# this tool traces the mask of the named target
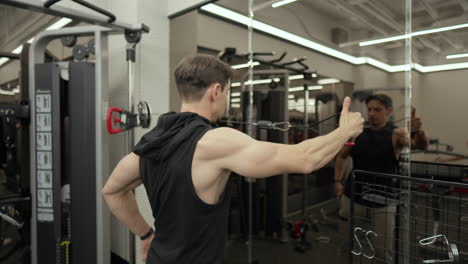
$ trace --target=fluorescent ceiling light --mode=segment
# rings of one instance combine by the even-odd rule
[[[423,73],[434,72],[450,70],[463,69],[467,69],[468,67],[468,62],[463,62],[465,63],[456,63],[439,65],[427,66],[423,66],[418,64],[414,64],[413,67],[415,69]]]
[[[9,58],[3,57],[1,57],[0,60],[0,66],[4,64],[9,61]]]
[[[293,95],[288,95],[288,99],[294,99],[296,97]]]
[[[390,65],[372,58],[366,57],[356,57],[328,47],[316,42],[304,38],[281,29],[253,19],[252,23],[252,27],[256,30],[299,45],[347,62],[357,65],[364,64],[368,64],[388,72],[400,72],[409,70],[409,65]],[[250,22],[250,18],[244,15],[235,12],[223,7],[213,4],[208,4],[201,7],[201,9],[211,14],[225,18],[233,22],[249,26]],[[453,64],[430,66],[425,66],[414,63],[413,68],[422,73],[427,72],[460,69],[468,68],[464,64],[460,64]],[[415,32],[411,35],[419,35],[433,33],[447,30],[451,30],[468,26],[462,26],[467,24],[464,24],[455,26]],[[403,38],[407,38],[405,34]],[[403,36],[395,36],[399,38]]]
[[[240,108],[240,104],[236,104],[238,103],[234,104],[231,104],[231,107],[236,108]]]
[[[298,0],[283,0],[272,4],[273,9],[274,8],[282,6],[296,1]]]
[[[59,19],[59,20],[48,27],[47,26],[46,30],[54,30],[59,29],[65,26],[71,22],[72,20],[64,17],[64,18]]]
[[[233,98],[232,97],[231,102],[237,103],[241,101],[240,98]]]
[[[272,79],[262,79],[260,80],[246,81],[245,84],[246,86],[252,84],[252,85],[261,84],[271,83]],[[231,87],[237,87],[241,86],[241,83],[239,82],[235,82],[231,84]],[[278,78],[274,78],[273,81],[278,82],[281,80]]]
[[[230,96],[233,97],[238,97],[242,94],[239,92],[233,92],[233,94],[232,92]]]
[[[308,90],[319,90],[323,89],[323,86],[321,85],[317,85],[315,86],[308,86]]]
[[[246,68],[250,66],[249,62],[244,64],[232,65],[231,68],[233,69],[237,69]],[[260,65],[260,63],[258,62],[254,62],[252,63],[253,67]]]
[[[359,45],[361,46],[365,46],[383,43],[393,41],[404,39],[411,37],[429,34],[441,32],[446,31],[454,30],[462,28],[466,28],[468,27],[468,23],[464,23],[466,24],[462,24],[450,26],[439,28],[430,29],[426,30],[418,31],[408,34],[396,36],[385,38],[368,41],[360,42]]]
[[[399,40],[407,38],[410,34],[408,35],[403,35],[391,37],[380,39],[373,40],[369,41],[360,42],[359,45],[360,46],[366,46],[378,44],[387,42]]]
[[[298,74],[300,75],[295,75],[289,76],[288,80],[289,79],[290,80],[294,80],[303,79],[304,78],[302,74]]]
[[[12,51],[12,53],[16,54],[20,54],[23,48],[23,45],[21,45],[19,46]]]
[[[34,41],[34,37],[33,37],[26,42],[30,44]]]
[[[445,58],[448,59],[453,59],[465,57],[468,57],[468,53],[463,53],[465,54],[457,54],[449,55]]]
[[[300,75],[295,75],[289,76],[289,78],[287,79],[292,80],[297,80],[302,79],[304,78],[303,74],[298,74]],[[312,76],[314,78],[318,77],[317,76],[317,74],[313,73]]]
[[[291,92],[304,91],[304,86],[299,86],[297,87],[292,87],[288,89],[290,93]],[[321,85],[316,85],[314,86],[308,86],[308,89],[309,91],[314,90],[318,90],[323,89],[323,86]]]
[[[293,87],[288,89],[289,92],[304,91],[304,87],[302,86],[298,86],[300,87]]]
[[[340,81],[340,80],[333,78],[325,78],[327,79],[322,79],[318,80],[318,84],[322,85],[331,84],[339,83]]]

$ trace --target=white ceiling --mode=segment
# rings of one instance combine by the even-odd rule
[[[357,44],[361,41],[400,35],[405,33],[405,0],[301,0],[276,8],[271,7],[271,0],[254,0],[254,7],[263,7],[255,12],[256,19],[261,21],[321,43],[355,56],[369,56],[391,64],[404,64],[404,40],[389,42],[371,46],[361,47]],[[413,60],[424,65],[444,64],[467,61],[466,59],[447,60],[446,55],[468,52],[468,28],[413,37]],[[412,0],[412,30],[417,31],[432,28],[468,23],[468,0]],[[248,1],[230,0],[219,0],[217,4],[247,15]],[[341,33],[340,42],[332,42],[332,29],[337,29]]]

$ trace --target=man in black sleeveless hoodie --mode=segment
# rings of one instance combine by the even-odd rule
[[[399,128],[389,122],[389,118],[393,111],[392,99],[384,94],[369,95],[366,101],[368,112],[369,126],[356,138],[354,146],[344,146],[336,158],[335,169],[335,191],[341,202],[340,215],[345,218],[349,218],[349,208],[351,193],[351,181],[347,181],[345,187],[343,185],[346,157],[352,156],[353,169],[382,173],[397,174],[398,160],[402,149],[410,144],[408,132],[403,128]],[[387,206],[362,199],[362,195],[356,195],[354,201],[355,215],[357,219],[372,218],[375,226],[371,227],[378,235],[374,240],[374,245],[376,249],[376,258],[382,260],[386,263],[393,263],[394,233],[396,206]],[[362,194],[365,186],[369,184],[389,187],[396,185],[387,178],[356,175],[353,193]],[[413,115],[411,143],[413,148],[425,149],[428,144],[428,137],[421,128],[421,120]],[[360,225],[364,228],[367,223],[356,223],[356,227]],[[383,252],[385,247],[387,251]]]
[[[156,127],[145,135],[136,146],[133,153],[129,154],[121,160],[112,173],[102,191],[105,199],[113,214],[128,227],[131,231],[142,239],[142,255],[146,263],[169,264],[223,263],[223,256],[226,237],[229,202],[229,177],[231,170],[246,177],[263,178],[286,173],[309,173],[327,164],[338,152],[346,141],[359,135],[362,130],[363,120],[360,114],[349,112],[350,98],[345,98],[339,128],[324,136],[304,141],[295,145],[286,145],[257,141],[238,131],[230,128],[213,128],[210,124],[219,120],[225,109],[231,74],[231,68],[213,56],[197,55],[183,59],[175,71],[175,79],[182,102],[180,113],[168,113],[160,116]],[[146,190],[155,220],[153,230],[140,214],[132,190],[143,183]]]

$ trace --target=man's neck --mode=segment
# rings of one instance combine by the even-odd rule
[[[387,123],[386,121],[386,123],[376,126],[372,126],[371,124],[370,129],[376,131],[381,130],[386,127]]]
[[[180,112],[190,112],[195,113],[203,117],[204,117],[212,122],[213,121],[213,117],[210,111],[206,107],[202,107],[202,103],[182,103],[181,107]]]

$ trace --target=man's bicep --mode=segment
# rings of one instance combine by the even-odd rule
[[[119,192],[123,192],[132,190],[137,187],[141,184],[139,165],[140,158],[136,154],[130,153],[121,160],[117,165],[109,178],[103,189],[103,194],[114,194]]]

